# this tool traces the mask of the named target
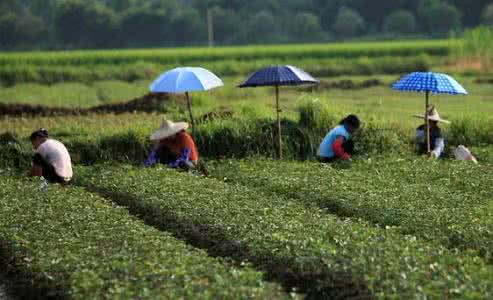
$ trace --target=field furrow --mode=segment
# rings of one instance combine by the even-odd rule
[[[393,226],[403,234],[411,234],[423,239],[437,242],[451,249],[475,249],[491,263],[493,244],[493,206],[491,201],[493,197],[493,178],[489,175],[493,169],[490,164],[475,165],[450,161],[432,162],[421,159],[393,159],[379,158],[355,163],[349,169],[340,164],[328,165],[312,163],[265,161],[223,161],[215,164],[210,173],[218,179],[244,185],[271,195],[282,195],[309,207],[315,205],[328,212],[339,216],[366,220],[384,227]]]
[[[265,282],[262,274],[247,266],[235,267],[224,261],[209,257],[204,251],[195,249],[165,233],[148,226],[129,215],[126,209],[113,205],[102,198],[86,192],[82,188],[50,186],[46,192],[40,191],[39,183],[2,176],[0,180],[0,241],[2,270],[7,272],[17,285],[15,291],[21,299],[37,297],[84,299],[279,299],[296,297],[285,294],[278,285]]]
[[[79,168],[79,183],[93,189],[99,189],[118,203],[129,206],[131,210],[161,228],[175,228],[176,235],[188,238],[198,233],[204,241],[209,241],[208,248],[215,253],[238,260],[247,260],[273,278],[282,282],[282,277],[291,273],[294,287],[312,297],[363,297],[374,296],[378,298],[429,298],[433,299],[491,297],[493,287],[486,278],[490,278],[493,270],[471,252],[458,253],[433,242],[424,242],[411,235],[401,235],[398,229],[375,227],[363,221],[342,220],[313,205],[309,206],[282,196],[265,193],[242,184],[231,184],[159,168],[149,169],[101,166],[89,168]]]

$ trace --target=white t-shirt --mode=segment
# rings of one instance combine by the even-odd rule
[[[70,156],[67,149],[61,142],[52,139],[48,139],[38,147],[35,152],[40,154],[46,162],[53,166],[57,175],[67,180],[71,179],[73,175],[71,160]]]

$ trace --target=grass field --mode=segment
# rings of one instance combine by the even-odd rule
[[[140,166],[150,148],[149,134],[158,127],[162,119],[189,120],[183,98],[173,97],[157,111],[45,116],[0,116],[0,278],[11,278],[16,298],[28,298],[34,295],[83,299],[346,299],[493,299],[492,200],[493,142],[493,85],[487,80],[491,75],[456,69],[450,52],[460,41],[413,41],[405,42],[264,46],[209,49],[166,49],[21,53],[0,53],[0,104],[30,104],[77,109],[122,102],[145,95],[152,78],[164,69],[185,63],[208,67],[224,79],[225,86],[208,92],[191,94],[195,117],[225,109],[234,113],[201,121],[192,133],[211,176],[177,172],[160,167],[145,169]],[[480,163],[475,165],[449,159],[434,161],[413,154],[412,135],[421,121],[411,116],[424,112],[424,94],[395,92],[388,86],[403,73],[416,70],[451,71],[469,92],[468,97],[432,95],[431,102],[436,105],[442,117],[453,122],[442,126],[450,147],[460,144],[470,146]],[[319,88],[281,88],[284,161],[272,160],[275,132],[274,90],[270,88],[240,89],[236,87],[254,69],[273,63],[291,63],[309,71],[323,81]],[[40,180],[23,178],[33,153],[27,136],[36,128],[47,127],[53,137],[66,143],[75,164],[74,184],[67,186],[50,185],[47,190],[40,189]],[[314,160],[320,139],[347,113],[355,113],[363,120],[363,128],[355,137],[357,152],[352,163],[322,165]]]

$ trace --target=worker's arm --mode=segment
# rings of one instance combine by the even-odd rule
[[[431,154],[432,154],[433,157],[438,158],[441,156],[444,150],[445,146],[445,142],[443,138],[437,138],[435,142],[434,148]]]
[[[344,139],[342,136],[338,136],[332,146],[332,149],[336,157],[345,160],[350,160],[350,158],[349,154],[345,152],[343,147]]]

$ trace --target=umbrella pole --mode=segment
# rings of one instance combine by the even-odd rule
[[[277,140],[278,146],[278,158],[281,159],[282,159],[282,147],[281,128],[280,113],[281,111],[279,107],[279,86],[277,85],[275,86],[276,94],[276,104],[277,120],[278,134],[277,138],[279,139]]]
[[[429,100],[429,91],[426,91],[425,111],[425,121],[426,137],[427,149],[427,153],[428,155],[431,151],[430,138],[430,133],[429,118],[428,114]]]
[[[186,94],[187,102],[189,113],[191,123],[193,131],[194,129],[195,131],[195,126],[194,119],[192,114],[191,101],[190,96],[188,92],[184,93]]]

